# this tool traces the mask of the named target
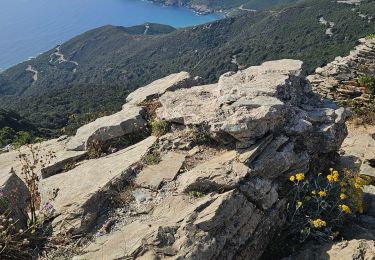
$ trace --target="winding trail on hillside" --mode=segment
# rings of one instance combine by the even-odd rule
[[[75,65],[75,66],[79,66],[79,63],[75,61],[69,60],[66,59],[64,55],[61,51],[60,47],[62,46],[60,45],[59,45],[55,48],[55,52],[50,55],[50,58],[49,63],[51,63],[52,64],[58,62],[56,63],[60,64],[68,62],[66,63],[71,63]],[[76,68],[72,70],[74,71],[72,72],[76,72]]]
[[[30,65],[28,65],[28,68],[27,66],[26,71],[33,73],[32,80],[33,78],[33,83],[37,81],[38,79],[38,71]]]
[[[251,12],[257,12],[257,10],[253,9],[244,8],[244,5],[242,5],[238,7],[239,10]]]

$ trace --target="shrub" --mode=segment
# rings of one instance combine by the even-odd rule
[[[169,132],[170,130],[170,125],[168,122],[156,119],[153,119],[151,122],[151,131],[152,135],[159,137]]]
[[[21,170],[20,174],[25,182],[30,194],[29,206],[30,214],[29,224],[32,225],[37,222],[37,212],[39,209],[40,200],[39,185],[40,177],[38,173],[39,169],[44,167],[50,163],[52,159],[56,157],[53,152],[47,152],[45,156],[41,155],[41,148],[32,144],[27,146],[29,151],[26,153],[19,151],[18,157],[20,161],[21,165]]]
[[[358,81],[361,86],[366,88],[366,91],[370,94],[375,94],[375,79],[374,77],[369,75],[364,75],[366,76],[361,76],[358,80]]]
[[[332,240],[338,235],[343,226],[344,220],[358,212],[362,212],[362,201],[363,187],[367,181],[355,174],[347,173],[341,176],[337,170],[330,169],[330,173],[326,176],[320,174],[315,178],[311,180],[306,180],[303,173],[299,173],[289,178],[293,185],[290,195],[290,200],[287,210],[287,234],[289,238],[299,243],[304,241],[309,238],[320,240]]]
[[[201,192],[202,191],[198,191],[192,190],[194,191],[189,191],[188,193],[191,198],[200,198],[205,196],[205,193]]]
[[[375,39],[375,34],[369,34],[369,35],[364,38],[368,39]]]
[[[101,157],[102,153],[102,145],[100,141],[98,140],[93,140],[95,141],[91,142],[89,149],[88,158],[91,159],[96,159],[100,157]]]
[[[193,126],[192,133],[193,141],[198,144],[209,144],[214,142],[209,131],[204,127],[202,126],[195,126],[194,128]]]
[[[160,153],[156,151],[154,151],[144,156],[143,161],[145,164],[150,165],[155,165],[160,163],[161,159]]]

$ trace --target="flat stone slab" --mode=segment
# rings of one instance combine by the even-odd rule
[[[191,79],[190,73],[186,72],[179,72],[181,73],[176,73],[155,81],[146,86],[140,88],[129,94],[127,98],[126,97],[127,104],[139,105],[143,102],[150,99],[156,98],[168,91],[172,91],[180,88],[192,86],[195,81]]]
[[[77,130],[76,135],[70,139],[67,145],[67,149],[76,151],[87,150],[92,142],[97,140],[102,143],[125,135],[127,134],[136,133],[145,128],[146,122],[144,118],[144,114],[145,112],[143,108],[131,105],[125,105],[122,110],[112,115],[96,119],[95,121],[83,126]]]
[[[239,154],[235,151],[231,151],[218,155],[209,161],[199,165],[191,170],[181,175],[178,180],[179,184],[179,191],[184,192],[194,191],[205,192],[215,190],[228,190],[237,186],[240,180],[248,174],[248,170],[245,165],[237,161]]]
[[[157,190],[164,181],[168,182],[174,179],[178,173],[182,165],[185,160],[185,155],[178,153],[174,152],[170,152],[163,156],[161,162],[156,165],[151,165],[147,167],[142,171],[138,175],[135,180],[135,184],[138,186],[152,189]]]
[[[67,172],[49,177],[41,181],[41,194],[43,202],[47,202],[54,191],[58,190],[58,194],[55,200],[51,202],[55,208],[57,217],[54,219],[53,224],[59,232],[69,231],[80,232],[86,232],[95,221],[99,213],[107,198],[105,192],[113,182],[117,181],[125,174],[133,168],[131,167],[138,163],[157,139],[151,136],[143,141],[118,152],[98,159],[84,161],[75,168]]]
[[[86,155],[86,151],[70,151],[66,150],[66,143],[69,139],[64,140],[56,139],[46,141],[39,144],[35,144],[33,145],[35,149],[39,154],[39,158],[44,157],[44,159],[49,156],[47,155],[53,153],[54,157],[49,159],[49,163],[46,164],[42,169],[41,164],[37,165],[37,171],[42,171],[42,176],[47,177],[52,175],[59,171],[64,169],[65,165],[69,163],[73,163],[82,159]],[[6,153],[0,154],[0,176],[6,176],[13,169],[16,174],[20,177],[21,171],[21,163],[18,157],[20,153],[24,153],[31,156],[31,152],[29,148],[24,146],[18,150],[14,150]]]

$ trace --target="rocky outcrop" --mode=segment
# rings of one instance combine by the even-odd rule
[[[124,218],[109,232],[101,233],[100,237],[84,249],[84,254],[75,259],[96,259],[104,254],[110,259],[133,258],[150,259],[167,257],[197,259],[258,259],[276,230],[283,225],[285,202],[279,194],[279,190],[289,175],[298,172],[308,172],[318,159],[322,162],[337,151],[346,135],[345,120],[347,116],[346,111],[337,107],[334,103],[320,100],[311,90],[310,85],[300,75],[302,62],[293,60],[281,60],[266,63],[235,73],[228,73],[222,76],[217,84],[191,87],[167,92],[156,100],[162,105],[156,112],[158,119],[168,121],[172,126],[172,132],[161,137],[153,147],[161,156],[160,164],[146,167],[133,175],[134,187],[131,191],[135,199],[128,203],[123,212]],[[204,139],[208,143],[197,142],[198,137],[193,135],[209,135],[216,140],[214,146],[210,138]]]
[[[279,195],[290,175],[323,166],[338,150],[347,133],[345,123],[347,115],[346,110],[338,107],[331,101],[323,100],[311,90],[310,83],[300,76],[302,62],[294,60],[278,60],[264,63],[236,73],[232,72],[224,74],[216,84],[201,86],[185,72],[174,74],[140,89],[129,96],[123,110],[111,116],[101,118],[79,129],[76,136],[49,141],[50,147],[58,157],[50,163],[37,168],[44,177],[40,184],[42,204],[49,202],[54,206],[54,217],[52,223],[53,233],[96,234],[95,239],[84,247],[76,259],[100,259],[105,255],[106,259],[136,258],[143,259],[165,258],[182,259],[259,259],[274,234],[284,223],[285,198]],[[102,145],[115,139],[138,133],[150,125],[146,122],[150,116],[156,116],[156,122],[165,121],[172,131],[158,138],[150,136],[127,147],[117,147],[116,152],[101,154],[99,158],[86,157],[87,150],[94,141]],[[13,162],[4,162],[13,152],[0,155],[0,162],[7,167],[21,167]],[[121,207],[114,209],[114,202]]]
[[[347,105],[352,105],[364,107],[374,102],[365,86],[361,86],[358,81],[360,77],[368,75],[373,76],[375,73],[375,39],[359,39],[360,44],[346,57],[338,57],[332,62],[321,68],[317,68],[314,75],[308,76],[307,79],[311,82],[314,91],[320,93],[323,97],[328,98]]]

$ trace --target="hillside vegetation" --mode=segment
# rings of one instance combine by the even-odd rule
[[[154,35],[144,34],[145,26],[129,28],[106,26],[92,30],[74,38],[59,47],[60,54],[64,55],[65,62],[56,61],[56,47],[32,60],[13,67],[0,74],[0,107],[12,108],[41,127],[50,129],[54,133],[60,133],[60,129],[68,125],[78,125],[100,113],[119,110],[129,92],[137,88],[169,74],[181,71],[189,71],[192,75],[203,77],[205,83],[215,82],[221,74],[228,71],[259,64],[264,61],[285,58],[299,59],[304,61],[304,74],[311,73],[316,67],[321,66],[332,60],[337,56],[346,55],[355,45],[359,38],[375,32],[375,25],[362,18],[352,10],[353,6],[325,0],[307,0],[274,11],[248,12],[242,15],[221,20],[208,24],[177,30],[159,25],[150,24],[150,29]],[[375,0],[363,1],[359,9],[364,13],[375,16]],[[334,22],[332,37],[326,34],[327,27],[319,23],[319,17]],[[34,80],[33,73],[28,70],[29,66],[38,72],[38,79]]]
[[[19,115],[13,111],[8,111],[0,108],[0,148],[9,144],[22,145],[31,142],[35,139],[35,135],[38,135],[39,133],[38,129],[27,120]]]

